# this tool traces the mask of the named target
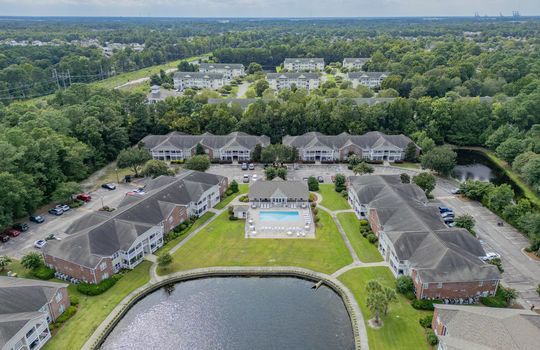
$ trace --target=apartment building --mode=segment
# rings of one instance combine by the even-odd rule
[[[222,74],[227,82],[239,76],[243,76],[245,73],[245,68],[243,64],[214,63],[199,63],[199,72],[204,73],[215,73]]]
[[[368,61],[371,59],[369,58],[344,58],[342,66],[349,69],[355,69],[362,70],[362,66]]]
[[[267,73],[266,78],[269,83],[270,88],[279,91],[283,89],[291,89],[295,87],[298,89],[304,88],[310,91],[319,87],[319,77],[317,73]]]
[[[384,79],[388,77],[390,73],[386,72],[348,72],[345,79],[352,82],[352,87],[355,88],[361,85],[371,88],[381,85]]]
[[[284,61],[283,67],[289,71],[297,72],[306,71],[315,71],[313,70],[324,71],[324,58],[286,58]]]
[[[220,73],[189,72],[177,72],[173,74],[174,86],[176,90],[182,91],[188,88],[199,88],[197,89],[207,88],[213,90],[218,90],[226,84],[227,80],[224,74]]]

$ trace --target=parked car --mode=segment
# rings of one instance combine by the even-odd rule
[[[61,209],[64,213],[65,212],[70,210],[70,207],[68,205],[64,204],[60,204],[56,205],[56,207],[57,209]]]
[[[3,233],[1,234],[0,235],[0,241],[5,243],[5,242],[9,241],[10,238],[8,234],[4,233]]]
[[[451,222],[449,223],[448,224],[449,227],[454,227],[456,223],[455,222]]]
[[[12,226],[13,229],[23,232],[28,230],[29,228],[28,224],[26,223],[17,223]]]
[[[37,240],[36,242],[35,240],[34,247],[35,247],[39,249],[43,248],[47,243],[46,240]]]
[[[443,218],[445,224],[449,225],[451,224],[455,224],[454,219],[452,218]]]
[[[293,167],[294,169],[295,170],[299,170],[300,166],[298,163],[294,163]]]
[[[444,218],[454,218],[455,216],[453,212],[445,212],[440,215]]]
[[[451,190],[451,193],[454,194],[460,194],[460,190],[459,188],[455,188]]]
[[[127,192],[126,194],[145,194],[144,190],[146,189],[144,187],[140,187],[132,191]]]
[[[439,206],[439,209],[441,214],[447,212],[452,212],[454,211],[450,208],[442,206]]]
[[[90,196],[86,194],[81,194],[76,197],[76,198],[85,202],[89,202],[91,200],[91,196]]]
[[[29,218],[30,221],[37,223],[42,223],[44,222],[44,218],[38,215],[31,215]]]
[[[241,166],[242,170],[248,170],[248,163],[244,163],[246,162],[242,163],[242,168]]]
[[[20,233],[20,232],[14,229],[9,229],[5,231],[5,233],[12,237],[16,237],[21,234]]]
[[[324,180],[322,176],[318,176],[318,181],[319,183],[323,183],[324,181]]]
[[[61,209],[56,208],[52,208],[47,212],[50,214],[54,215],[59,216],[63,214],[63,210]]]
[[[101,187],[109,190],[115,190],[116,188],[116,186],[112,184],[108,183],[105,183],[101,185]]]
[[[492,252],[487,252],[485,256],[481,258],[482,260],[486,261],[490,261],[496,258],[500,258],[500,255],[498,253]]]
[[[254,182],[257,181],[257,174],[253,174],[252,177],[252,179]]]
[[[248,174],[244,174],[243,179],[243,183],[249,183],[250,180],[250,176]]]
[[[303,181],[306,181],[307,182],[309,178],[307,177],[303,177]]]
[[[249,166],[249,170],[255,170],[255,167],[253,163],[250,163]]]

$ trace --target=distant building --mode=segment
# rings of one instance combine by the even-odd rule
[[[205,133],[200,135],[189,135],[179,132],[173,132],[166,135],[147,135],[142,141],[150,151],[154,159],[169,161],[182,160],[190,158],[195,154],[197,144],[201,144],[208,156],[212,159],[217,159],[227,161],[249,161],[251,158],[251,153],[258,143],[264,148],[270,144],[270,139],[266,136],[254,136],[239,132],[234,132],[227,135],[214,135],[209,133]]]
[[[285,207],[292,203],[306,204],[309,199],[309,191],[306,181],[285,181],[278,177],[277,177],[270,181],[257,181],[250,186],[248,195],[249,203],[256,204],[267,203],[274,207]]]
[[[284,68],[290,71],[297,72],[308,70],[308,71],[312,71],[316,70],[323,71],[324,69],[324,58],[286,58],[284,61]]]
[[[357,69],[362,70],[362,66],[368,61],[371,59],[369,58],[344,58],[343,63],[343,67],[350,69]]]
[[[352,82],[352,87],[355,88],[360,85],[366,86],[370,88],[373,88],[382,84],[383,80],[387,78],[390,73],[386,72],[349,72],[346,77],[346,81],[347,80]]]
[[[363,159],[376,160],[387,160],[391,162],[404,159],[406,148],[411,139],[403,135],[388,135],[375,131],[360,135],[351,135],[345,132],[338,135],[325,135],[318,132],[310,132],[302,135],[294,136],[284,136],[281,143],[298,149],[300,159],[304,161],[323,161],[346,160],[350,154],[354,154]],[[420,149],[416,150],[419,154]]]
[[[41,349],[50,338],[49,324],[54,323],[59,316],[71,305],[67,290],[67,284],[45,281],[0,276],[0,350],[36,350]]]
[[[532,311],[520,309],[463,306],[455,305],[435,305],[435,310],[433,315],[432,328],[437,335],[439,340],[438,350],[529,350],[538,349],[540,336],[540,315]]]
[[[299,89],[304,88],[310,91],[319,87],[319,77],[317,73],[267,73],[266,78],[269,83],[270,88],[279,91],[283,89],[290,89],[294,86]]]
[[[444,222],[437,207],[428,205],[428,200],[424,192],[415,184],[402,183],[399,175],[364,175],[349,177],[347,181],[348,201],[359,219],[367,219],[373,231],[379,240],[378,249],[384,259],[389,265],[391,272],[397,277],[405,275],[413,279],[416,297],[420,299],[430,299],[456,303],[476,303],[479,298],[495,295],[502,275],[495,266],[484,262],[479,258],[486,255],[481,243],[465,229],[447,227]]]
[[[60,241],[50,241],[44,248],[42,252],[45,264],[56,270],[56,277],[73,282],[99,283],[123,269],[132,268],[142,262],[144,257],[155,252],[163,243],[163,236],[191,217],[202,215],[219,202],[228,185],[227,177],[188,170],[174,177],[162,176],[152,180],[147,184],[143,193],[126,195],[114,212],[99,211],[86,215],[74,222],[66,231],[69,237]]]
[[[207,88],[213,90],[217,90],[224,86],[226,82],[224,75],[225,74],[219,73],[187,72],[177,72],[173,74],[174,86],[176,90],[182,91],[188,88]]]
[[[206,73],[216,73],[223,74],[225,79],[229,81],[236,77],[241,76],[245,74],[245,69],[243,64],[237,64],[215,63],[199,63],[199,72]]]
[[[153,104],[159,101],[162,101],[169,97],[178,97],[182,96],[182,94],[176,91],[169,90],[162,88],[161,87],[157,85],[153,85],[152,87],[151,85],[151,92],[147,95],[147,99],[149,104]]]

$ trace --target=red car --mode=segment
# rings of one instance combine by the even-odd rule
[[[0,234],[0,240],[1,242],[5,242],[9,241],[10,237],[5,233],[1,233],[3,234]]]
[[[76,197],[76,198],[85,202],[89,202],[91,200],[91,196],[85,194],[81,194]]]
[[[5,232],[10,236],[15,237],[19,235],[20,233],[20,232],[14,229],[9,229]]]

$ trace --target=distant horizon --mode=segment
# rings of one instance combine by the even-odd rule
[[[522,16],[535,17],[540,15],[540,0],[517,0],[510,2],[506,0],[455,0],[451,2],[442,0],[382,0],[375,2],[368,0],[335,0],[331,2],[323,0],[160,0],[116,0],[112,2],[104,0],[0,0],[0,15],[14,17],[81,17],[176,18],[399,18],[422,17],[473,17],[476,12],[481,16],[498,17],[500,13],[507,17],[511,17],[514,11],[518,11]]]
[[[472,18],[517,18],[512,15],[481,15],[477,16],[471,15],[452,15],[440,16],[431,15],[389,16],[375,16],[357,17],[335,16],[307,16],[303,17],[299,16],[287,17],[281,17],[277,16],[269,17],[259,17],[247,16],[229,17],[209,16],[205,17],[197,16],[186,16],[182,17],[166,16],[137,16],[133,15],[125,16],[117,15],[113,16],[97,15],[89,15],[85,16],[81,15],[31,15],[27,16],[21,15],[0,15],[0,19],[9,18],[123,18],[127,19],[134,18],[165,19],[224,19],[228,20],[247,19],[319,19],[402,19],[413,18],[417,19],[426,18]],[[518,18],[540,18],[540,14],[536,15],[522,15],[520,14]]]

